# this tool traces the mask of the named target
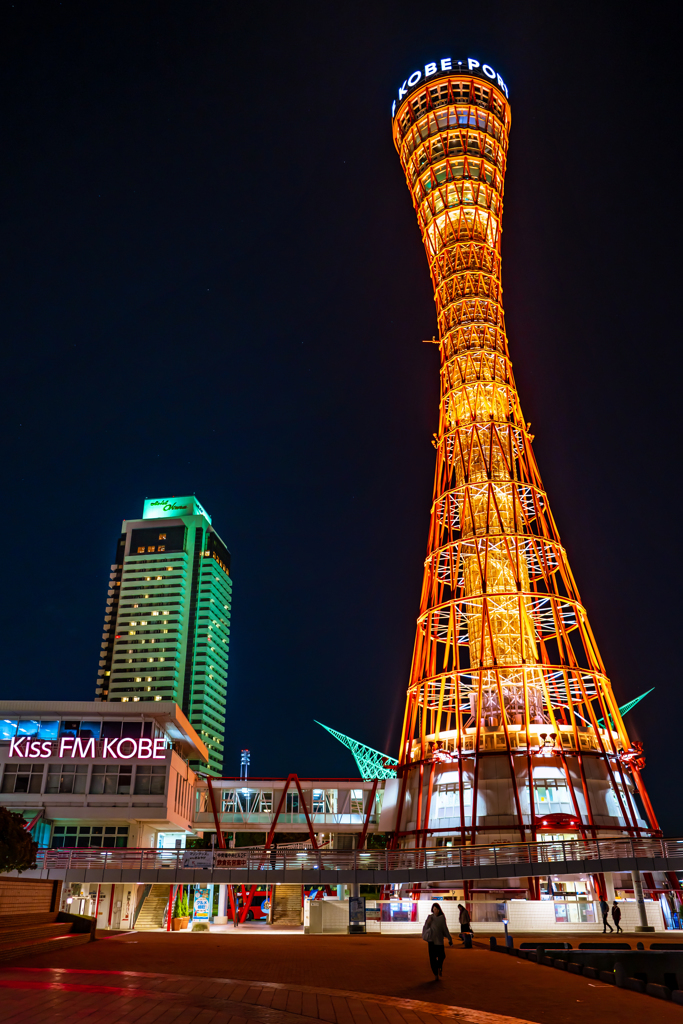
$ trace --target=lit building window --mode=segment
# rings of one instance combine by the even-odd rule
[[[157,548],[153,545],[151,545],[147,547],[147,552],[150,553],[154,553],[156,549]]]
[[[145,553],[145,547],[143,546],[137,548],[137,553],[140,554]]]
[[[166,533],[161,533],[158,535],[158,539],[161,540],[165,540],[168,538],[167,537]]]

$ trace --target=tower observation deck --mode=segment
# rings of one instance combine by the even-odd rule
[[[643,749],[629,740],[544,490],[514,380],[504,322],[501,280],[501,217],[511,115],[507,85],[493,68],[474,60],[448,58],[416,70],[401,87],[392,111],[394,141],[414,204],[433,283],[439,331],[441,393],[433,499],[421,599],[399,758],[397,837],[400,845],[417,846],[445,842],[505,841],[554,835],[565,837],[649,834],[659,828],[640,776]]]

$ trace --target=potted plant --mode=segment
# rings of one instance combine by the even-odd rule
[[[180,930],[182,927],[182,899],[178,891],[173,908],[171,926],[173,931]]]
[[[190,917],[188,901],[186,892],[184,892],[181,900],[180,929],[187,929],[189,924]]]

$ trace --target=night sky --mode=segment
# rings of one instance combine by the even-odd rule
[[[438,350],[421,342],[437,330],[427,262],[391,135],[390,107],[398,85],[416,68],[442,56],[474,57],[492,64],[509,85],[513,119],[505,201],[503,257],[507,325],[517,382],[554,514],[620,704],[654,686],[656,690],[625,719],[632,736],[645,742],[647,785],[666,834],[683,832],[677,785],[683,745],[680,667],[680,317],[680,68],[674,48],[674,4],[487,2],[338,3],[77,2],[1,3],[2,415],[4,505],[2,698],[93,700],[109,569],[122,519],[140,517],[144,498],[196,493],[232,553],[234,589],[225,769],[237,774],[241,747],[251,748],[253,774],[356,775],[351,755],[313,723],[315,718],[393,755],[397,750],[427,540],[438,396]]]

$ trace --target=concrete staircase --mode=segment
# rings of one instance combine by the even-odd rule
[[[170,885],[154,884],[145,899],[142,906],[135,925],[135,930],[142,931],[159,929],[163,927],[164,913],[168,905],[170,890]]]
[[[301,885],[286,884],[274,885],[273,924],[283,926],[302,926],[302,889]]]
[[[58,922],[58,912],[8,915],[0,916],[0,961],[49,952],[58,951],[92,941],[89,932],[78,934],[72,931],[74,926],[72,921]]]

